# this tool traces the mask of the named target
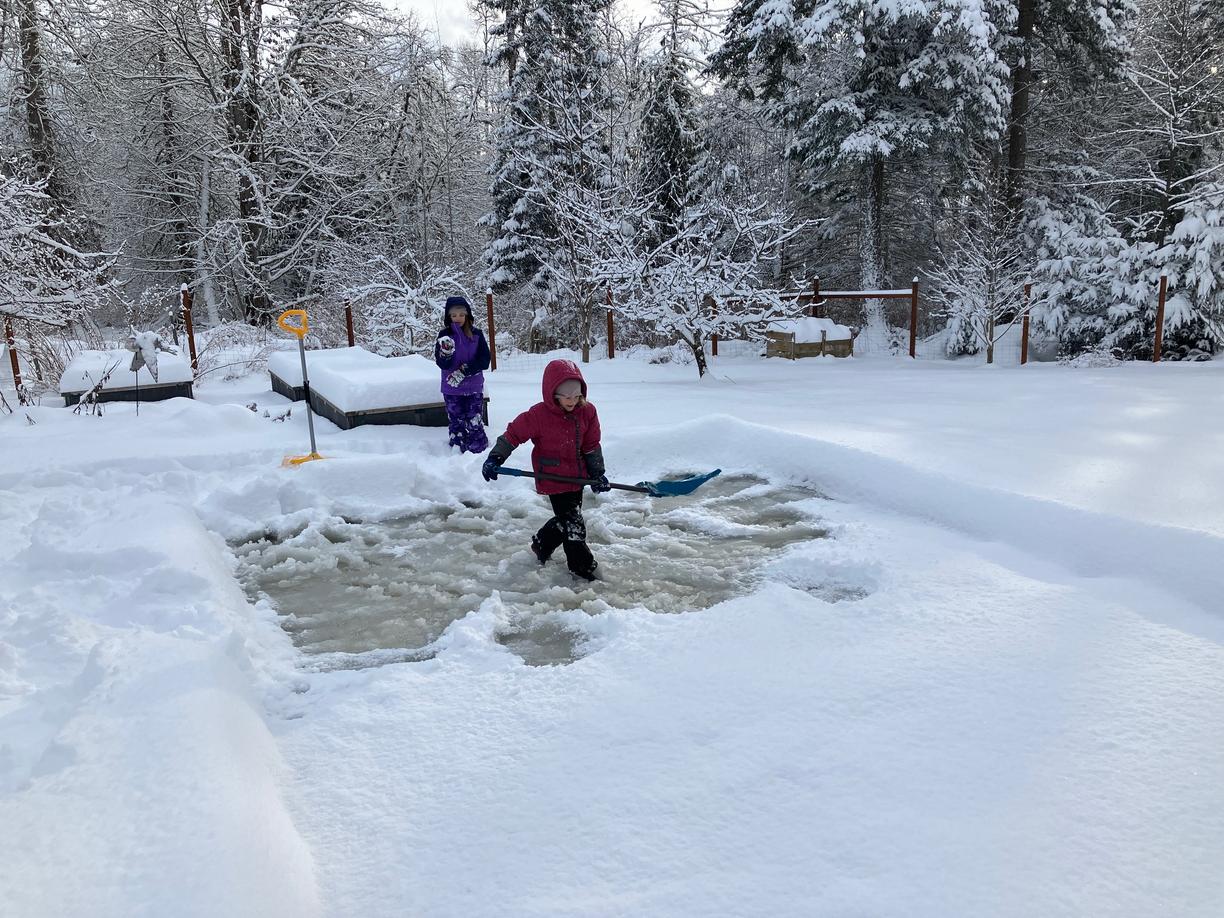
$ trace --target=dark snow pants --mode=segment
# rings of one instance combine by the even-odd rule
[[[569,569],[581,575],[591,574],[595,567],[595,561],[587,544],[585,522],[580,512],[583,496],[583,490],[548,495],[555,515],[535,534],[541,559],[548,559],[558,546],[563,546]]]
[[[482,453],[488,448],[488,438],[482,422],[483,393],[465,394],[445,394],[444,398],[449,422],[449,446],[459,446],[461,452]]]

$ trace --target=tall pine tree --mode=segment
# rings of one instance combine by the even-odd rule
[[[1004,127],[1008,69],[1000,57],[1004,34],[1015,13],[1009,0],[922,0],[905,4],[883,4],[861,0],[739,0],[728,23],[725,43],[713,62],[715,72],[734,81],[744,93],[762,101],[773,118],[792,132],[791,152],[813,182],[839,176],[857,183],[860,281],[864,289],[877,289],[886,283],[889,264],[885,206],[887,165],[900,157],[932,155],[954,163],[971,140],[998,140]],[[867,324],[879,326],[884,322],[881,303],[869,301]]]
[[[558,198],[607,185],[610,153],[606,135],[608,98],[607,79],[608,57],[596,27],[612,0],[530,0],[522,4],[498,0],[498,8],[504,17],[500,28],[501,46],[490,56],[489,65],[503,64],[511,68],[503,119],[497,132],[492,177],[493,211],[484,218],[492,237],[484,255],[488,278],[495,289],[525,288],[536,307],[537,321],[572,326],[574,313],[557,319],[558,310],[573,304],[572,273],[565,243],[553,216]]]

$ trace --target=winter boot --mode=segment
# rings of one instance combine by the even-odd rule
[[[551,556],[551,552],[546,552],[544,547],[537,536],[533,536],[531,540],[531,550],[541,565],[545,565]]]
[[[597,580],[596,572],[599,562],[592,560],[589,567],[577,569],[570,568],[571,573],[578,577],[589,581],[593,581]]]

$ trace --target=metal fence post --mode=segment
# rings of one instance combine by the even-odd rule
[[[909,347],[909,355],[912,359],[916,357],[916,344],[918,313],[918,278],[915,276],[912,281],[911,294],[911,307],[910,324]]]
[[[614,359],[615,355],[614,334],[614,322],[612,310],[612,294],[609,287],[606,293],[607,313],[606,317],[607,323],[607,347],[609,359]]]
[[[1161,356],[1167,287],[1167,275],[1161,274],[1160,279],[1154,341],[1153,362],[1160,362]]]
[[[490,367],[491,371],[497,369],[496,345],[495,340],[494,303],[493,293],[491,288],[486,290],[487,325],[488,331],[488,343],[490,351]]]
[[[1022,328],[1020,364],[1025,365],[1028,360],[1030,325],[1030,321],[1031,283],[1025,283],[1024,288],[1024,312],[1022,318]]]

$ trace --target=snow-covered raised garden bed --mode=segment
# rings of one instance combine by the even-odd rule
[[[432,361],[418,355],[384,358],[358,347],[308,351],[306,356],[311,392],[310,402],[312,410],[344,429],[365,425],[411,424],[421,426],[447,426],[448,420],[440,388],[440,372]],[[273,354],[268,364],[274,390],[288,398],[303,398],[300,357],[296,350]]]
[[[805,357],[829,355],[839,357],[852,356],[854,335],[850,328],[836,323],[827,318],[808,317],[795,320],[774,322],[766,332],[766,357],[784,357],[792,359]]]
[[[97,397],[97,401],[154,401],[177,397],[193,397],[192,385],[193,377],[189,362],[181,355],[163,352],[157,356],[157,379],[153,378],[147,365],[134,372],[130,368],[134,354],[126,349],[80,351],[70,362],[61,377],[59,389],[68,407],[75,404],[101,381],[101,389]]]
[[[273,390],[287,398],[297,401],[304,400],[303,385],[300,356],[296,346],[291,350],[277,351],[269,356],[267,364]],[[384,362],[383,358],[360,347],[346,347],[307,351],[308,373],[314,377],[323,367],[342,368],[368,366],[377,366]]]

